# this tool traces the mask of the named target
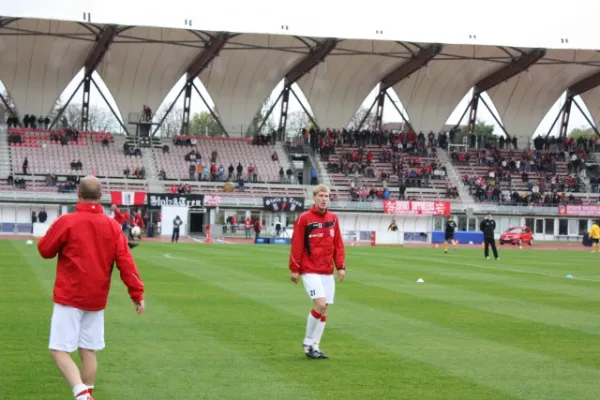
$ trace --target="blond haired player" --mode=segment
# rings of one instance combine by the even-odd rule
[[[292,243],[289,263],[290,279],[297,284],[300,276],[305,289],[313,304],[312,308],[308,315],[305,337],[303,341],[303,348],[306,356],[313,359],[325,359],[329,358],[320,350],[319,346],[325,328],[328,305],[333,304],[335,291],[334,264],[337,272],[339,282],[343,281],[346,269],[345,264],[345,252],[338,218],[334,213],[328,210],[330,195],[330,189],[324,185],[318,185],[313,190],[314,207],[300,215],[296,221],[292,237]]]

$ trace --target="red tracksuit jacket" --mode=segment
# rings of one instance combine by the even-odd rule
[[[118,208],[114,210],[114,218],[122,227],[122,224],[128,220],[128,214],[125,212],[121,212]]]
[[[297,220],[294,227],[289,265],[290,270],[301,274],[312,273],[332,275],[334,271],[333,261],[337,269],[345,269],[345,250],[337,216],[328,210],[323,215],[313,205],[312,209],[300,215]]]
[[[138,302],[143,299],[144,285],[141,280],[136,266],[129,249],[126,237],[122,234],[121,227],[114,219],[104,214],[103,207],[96,203],[77,203],[76,212],[59,217],[51,226],[44,237],[38,243],[38,251],[43,258],[50,259],[58,256],[53,302],[87,311],[99,311],[106,307],[111,281],[111,274],[115,261],[120,273],[121,279],[127,287],[131,300]]]

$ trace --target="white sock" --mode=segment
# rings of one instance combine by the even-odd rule
[[[325,329],[326,321],[320,320],[317,325],[314,332],[314,345],[318,350],[320,342]]]
[[[93,392],[94,386],[94,385],[87,385],[87,387],[91,394],[92,390]]]
[[[315,344],[315,331],[320,321],[321,316],[315,310],[311,310],[308,316],[307,322],[306,333],[303,344],[309,346]]]
[[[72,390],[73,392],[73,394],[76,400],[82,398],[84,399],[87,398],[88,389],[87,385],[83,384],[77,384],[79,385],[75,385]],[[85,396],[82,396],[78,397],[79,394],[83,392],[85,392]]]

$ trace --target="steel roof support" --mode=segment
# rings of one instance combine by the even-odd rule
[[[95,43],[88,55],[84,63],[85,75],[91,75],[96,69],[101,62],[108,51],[117,34],[117,25],[107,25],[98,35]]]
[[[83,94],[81,113],[82,115],[80,129],[84,131],[88,130],[89,117],[90,95],[91,91],[92,75],[102,61],[109,49],[117,34],[117,25],[107,25],[98,35],[95,43],[88,55],[84,63]],[[114,116],[120,121],[117,115]],[[102,97],[106,100],[103,94]]]
[[[380,90],[384,91],[398,83],[423,67],[438,55],[442,50],[443,46],[440,44],[434,44],[422,49],[408,60],[400,65],[381,79]]]
[[[224,47],[231,36],[229,33],[224,33],[222,32],[213,37],[206,43],[204,48],[192,61],[186,70],[186,77],[183,118],[181,130],[182,134],[187,134],[189,130],[189,125],[191,114],[191,100],[192,90],[195,86],[193,84],[194,79],[202,73],[219,54]],[[219,119],[215,117],[216,113],[209,107],[209,110],[215,118],[228,137],[228,135]]]
[[[311,50],[308,54],[292,67],[292,68],[285,76],[285,81],[286,85],[291,85],[299,80],[303,76],[308,73],[321,62],[334,50],[338,43],[337,39],[326,39]]]
[[[423,67],[438,55],[442,50],[443,46],[440,44],[433,44],[421,49],[418,53],[414,54],[408,61],[404,62],[385,76],[380,81],[379,92],[373,104],[367,113],[363,118],[359,125],[358,130],[362,128],[376,103],[377,104],[376,113],[375,130],[380,132],[382,125],[382,119],[386,96],[389,97],[387,90]],[[412,127],[398,107],[394,105],[407,125],[412,129]]]
[[[600,71],[599,71],[581,80],[570,86],[567,92],[567,97],[574,97],[582,94],[596,87],[600,86]]]
[[[546,49],[535,49],[530,52],[522,55],[515,59],[507,65],[495,71],[475,84],[471,101],[471,108],[469,116],[468,129],[468,135],[475,134],[474,129],[476,124],[479,99],[483,100],[480,95],[485,92],[526,70],[532,65],[544,57],[546,53]],[[510,138],[504,126],[498,120],[484,100],[484,105],[489,109],[496,122],[500,125],[506,136]]]
[[[481,80],[475,85],[474,95],[482,93],[498,85],[503,82],[528,69],[532,65],[544,57],[546,53],[546,49],[536,49],[517,58],[507,65],[494,72]]]
[[[568,133],[568,126],[570,118],[572,104],[575,104],[577,108],[581,111],[584,116],[596,135],[600,136],[598,129],[583,111],[579,104],[575,101],[575,97],[580,95],[596,87],[600,86],[600,71],[582,79],[570,86],[567,90],[565,102],[557,118],[562,117],[560,126],[559,137],[566,137]],[[550,134],[550,130],[546,136],[546,137]],[[557,122],[555,121],[552,127]]]
[[[218,35],[212,38],[206,44],[202,52],[197,55],[186,70],[188,83],[192,81],[201,74],[204,69],[209,65],[214,58],[218,56],[220,52],[224,47],[230,37],[230,33],[219,33]]]
[[[284,138],[286,135],[287,116],[289,103],[289,96],[290,90],[295,97],[297,97],[291,89],[292,84],[296,83],[301,78],[308,73],[327,57],[337,46],[338,40],[329,38],[323,41],[310,50],[308,54],[293,66],[291,70],[284,76],[284,87],[282,93],[282,98],[280,119],[278,131]],[[305,112],[318,130],[318,126],[311,115],[307,111],[302,103],[297,99]]]
[[[582,108],[577,101],[573,98],[573,100],[572,101],[579,110],[589,124],[592,129],[597,136],[600,137],[600,133],[598,129],[585,113]]]

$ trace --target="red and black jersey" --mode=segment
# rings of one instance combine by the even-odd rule
[[[319,212],[314,205],[312,209],[300,215],[297,220],[294,227],[289,265],[290,270],[302,274],[309,273],[333,275],[334,268],[345,269],[345,251],[338,218],[334,213],[328,210],[324,213]]]

